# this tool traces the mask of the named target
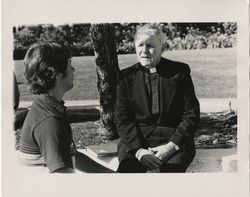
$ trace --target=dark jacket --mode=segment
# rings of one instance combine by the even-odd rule
[[[143,67],[138,63],[128,68],[121,71],[117,87],[116,120],[120,141],[118,145],[118,156],[120,161],[127,156],[130,151],[140,148],[154,147],[171,141],[178,145],[180,148],[189,149],[192,143],[192,151],[194,151],[193,138],[199,120],[200,114],[199,103],[196,97],[190,73],[190,69],[188,65],[183,63],[172,61],[161,57],[161,60],[156,67],[157,71],[159,74],[159,100],[160,106],[158,118],[154,120],[150,111],[149,100],[144,81]]]

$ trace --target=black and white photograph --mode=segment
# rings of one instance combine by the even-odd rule
[[[236,69],[237,26],[236,22],[205,23],[170,23],[150,23],[143,24],[137,23],[116,24],[112,23],[58,25],[48,24],[13,27],[14,41],[15,80],[14,109],[16,113],[15,123],[16,147],[21,153],[20,162],[31,166],[46,168],[52,173],[64,168],[74,168],[70,158],[70,146],[75,147],[73,151],[78,151],[88,155],[92,145],[97,145],[109,154],[102,144],[111,144],[105,146],[118,146],[117,155],[112,155],[109,162],[113,164],[112,169],[118,172],[138,172],[155,171],[166,168],[163,172],[185,172],[192,162],[188,172],[218,172],[224,170],[237,171],[237,117],[236,98],[237,94]],[[67,102],[67,125],[63,124],[66,118],[61,113],[59,119],[50,118],[59,115],[49,106],[57,100],[61,102],[64,95],[69,91],[65,98]],[[68,82],[60,91],[56,90],[56,70],[69,77]],[[62,131],[72,133],[73,137],[68,136],[64,138],[73,138],[68,142],[63,138],[49,139],[55,137],[57,131],[60,136]],[[227,169],[222,169],[224,163],[219,161],[229,156],[232,160]],[[89,172],[103,172],[98,169],[91,168]],[[84,160],[80,165],[80,169],[84,170]],[[61,154],[57,152],[67,152],[67,156]],[[52,66],[55,71],[46,70]],[[102,155],[103,160],[109,159]],[[56,147],[57,143],[63,146]],[[60,68],[61,64],[66,66]],[[57,60],[60,64],[56,65]]]
[[[241,1],[237,4],[232,2],[200,4],[198,0],[194,0],[196,7],[186,3],[187,9],[183,9],[184,3],[163,3],[168,13],[159,14],[154,8],[158,5],[135,3],[132,9],[130,3],[112,2],[105,3],[75,1],[75,4],[62,1],[58,7],[70,10],[53,9],[57,1],[40,2],[41,9],[37,8],[22,16],[22,12],[28,8],[17,2],[5,3],[5,7],[14,8],[11,12],[23,17],[9,19],[2,36],[3,45],[7,52],[2,51],[2,101],[2,155],[2,186],[3,196],[45,196],[89,195],[94,196],[126,196],[130,195],[143,196],[201,196],[248,196],[249,178],[249,44],[248,21],[245,10],[238,17],[229,15],[232,9],[239,15],[239,9],[248,6]],[[134,13],[134,19],[128,13],[142,8],[141,17]],[[123,7],[131,10],[125,15],[118,14]],[[172,11],[169,7],[179,9],[180,13]],[[24,5],[34,6],[27,0]],[[23,11],[17,9],[18,5],[22,5]],[[116,12],[111,5],[117,5]],[[86,12],[81,14],[81,6]],[[97,13],[100,8],[98,17],[91,10]],[[110,16],[104,14],[109,10]],[[47,8],[49,13],[43,13]],[[227,11],[223,12],[222,7]],[[153,11],[148,15],[149,10]]]

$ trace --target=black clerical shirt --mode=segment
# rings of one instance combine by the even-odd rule
[[[157,120],[159,112],[159,107],[160,109],[159,102],[159,74],[157,73],[155,68],[150,68],[152,69],[145,69],[144,75],[145,83],[148,95],[150,105],[152,117],[155,120]]]

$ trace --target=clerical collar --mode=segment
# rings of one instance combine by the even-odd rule
[[[145,66],[141,66],[141,69],[145,71],[146,73],[151,74],[158,72],[157,71],[156,67],[149,68]]]
[[[149,70],[151,74],[156,72],[156,68],[154,67],[150,68],[149,69]]]

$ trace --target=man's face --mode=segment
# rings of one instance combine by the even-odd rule
[[[143,35],[139,35],[139,36],[135,42],[136,52],[138,61],[140,62],[142,66],[145,66],[149,68],[155,67],[157,65],[161,58],[161,56],[163,52],[163,47],[161,42],[159,36],[155,35],[151,35],[141,34]]]

